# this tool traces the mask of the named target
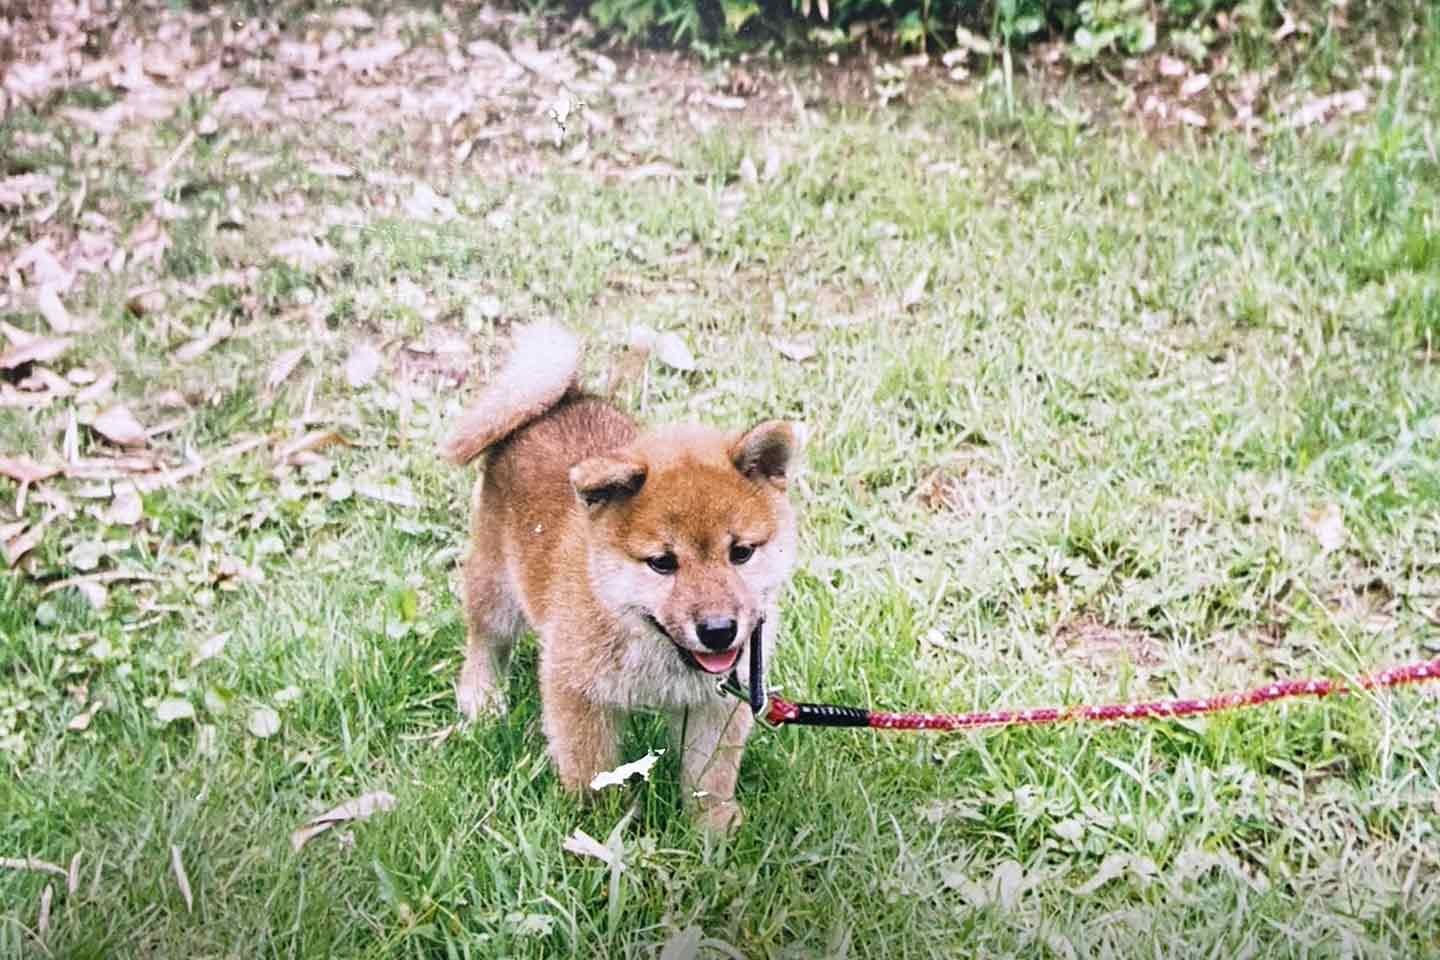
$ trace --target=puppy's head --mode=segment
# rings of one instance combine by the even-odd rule
[[[686,666],[719,675],[731,670],[748,638],[789,576],[796,558],[795,516],[784,491],[799,442],[793,425],[769,420],[740,435],[697,426],[671,427],[642,436],[626,447],[575,464],[570,479],[588,514],[591,584],[599,600],[619,616],[641,620],[672,643]]]

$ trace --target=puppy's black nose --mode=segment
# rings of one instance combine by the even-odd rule
[[[716,651],[725,649],[732,645],[737,634],[737,624],[734,619],[719,617],[706,618],[697,622],[696,627],[698,638],[705,647]]]

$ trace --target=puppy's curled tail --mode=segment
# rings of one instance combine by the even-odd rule
[[[580,354],[579,342],[572,333],[556,325],[538,324],[516,330],[511,351],[502,368],[471,405],[455,422],[440,447],[440,453],[447,460],[458,465],[468,464],[486,450],[558,404],[577,384]]]

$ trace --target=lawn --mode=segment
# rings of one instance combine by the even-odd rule
[[[789,729],[758,731],[741,770],[745,825],[725,840],[700,835],[680,811],[677,756],[667,751],[650,778],[576,804],[547,767],[530,644],[522,645],[507,718],[458,729],[452,690],[465,630],[452,588],[473,474],[438,461],[436,439],[498,357],[511,324],[554,317],[588,338],[587,377],[649,421],[795,419],[809,427],[804,473],[794,487],[804,543],[772,678],[790,698],[951,711],[1199,694],[1293,676],[1346,676],[1440,652],[1440,32],[1414,31],[1365,82],[1362,108],[1250,131],[1146,127],[1107,107],[1101,81],[919,83],[891,101],[827,94],[824,70],[754,68],[761,91],[737,91],[713,68],[661,55],[596,56],[526,17],[483,13],[454,26],[421,12],[271,27],[171,11],[127,67],[136,27],[114,31],[109,65],[13,107],[0,125],[4,347],[47,351],[0,373],[0,455],[61,470],[24,487],[0,476],[0,529],[14,563],[0,579],[0,858],[36,857],[60,870],[0,868],[0,955],[74,957],[762,957],[1419,956],[1440,954],[1440,713],[1433,687],[1164,723],[947,735]],[[394,806],[292,847],[295,828],[343,802],[384,790]],[[660,718],[637,718],[626,735],[627,760],[664,745]],[[583,98],[562,128],[542,110],[559,75]],[[611,845],[615,866],[563,849],[577,828]],[[635,348],[647,331],[678,334],[691,356]]]

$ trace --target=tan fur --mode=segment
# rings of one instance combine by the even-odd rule
[[[612,404],[581,393],[575,385],[579,353],[573,337],[552,327],[519,331],[510,361],[453,428],[442,449],[448,459],[463,463],[484,453],[484,469],[472,499],[471,542],[461,579],[470,637],[457,689],[458,706],[467,718],[505,709],[503,688],[514,639],[527,623],[539,634],[543,726],[558,774],[566,788],[581,792],[595,775],[616,765],[620,725],[631,710],[666,711],[677,739],[683,734],[682,780],[704,826],[725,829],[739,821],[734,789],[741,755],[752,724],[748,707],[715,691],[717,676],[699,666],[735,672],[747,683],[749,637],[760,620],[767,662],[776,636],[779,597],[796,560],[796,522],[784,489],[798,437],[790,424],[770,420],[740,434],[691,424],[642,432]],[[645,561],[665,554],[674,556],[674,572],[658,572]],[[747,560],[735,549],[754,547]]]

